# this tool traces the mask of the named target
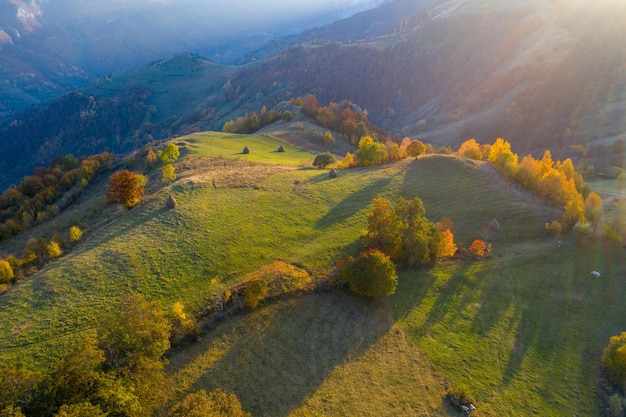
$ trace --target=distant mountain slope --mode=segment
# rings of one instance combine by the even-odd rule
[[[558,158],[581,155],[580,146],[573,151],[570,145],[611,146],[626,135],[626,49],[623,44],[626,34],[626,3],[610,0],[597,3],[531,0],[522,4],[512,0],[490,3],[474,0],[429,3],[398,0],[378,9],[395,11],[413,4],[416,8],[402,20],[399,14],[390,13],[382,35],[368,38],[367,29],[362,30],[364,13],[343,21],[326,32],[340,40],[352,29],[363,41],[330,42],[319,40],[285,49],[268,57],[238,66],[228,66],[212,63],[195,55],[184,54],[137,69],[111,74],[84,88],[81,94],[108,99],[124,96],[129,88],[147,88],[150,93],[144,104],[150,107],[150,117],[131,129],[130,137],[117,138],[116,134],[97,138],[114,152],[119,143],[131,143],[139,131],[158,138],[201,130],[220,130],[226,121],[265,106],[269,109],[284,100],[313,93],[324,103],[347,99],[367,109],[371,121],[397,135],[419,137],[438,145],[456,145],[473,136],[483,143],[491,143],[498,137],[505,137],[517,152],[540,152],[549,147]],[[0,151],[30,132],[0,125]],[[11,171],[3,174],[19,176],[33,168],[21,169],[9,152],[0,152],[0,165]],[[50,134],[42,130],[27,141],[48,146]],[[19,119],[18,125],[29,126],[33,111]],[[602,165],[622,164],[618,161],[601,160]],[[89,131],[83,131],[84,138],[94,137]],[[54,122],[62,125],[66,122],[61,118]],[[612,153],[601,149],[595,154]]]
[[[294,33],[339,19],[380,4],[384,0],[374,0],[306,2],[296,5],[285,5],[278,2],[266,3],[262,6],[244,0],[201,2],[188,0],[172,1],[134,0],[130,2],[114,0],[0,0],[0,119],[25,109],[28,105],[56,97],[107,73],[137,66],[178,53],[187,52],[200,53],[216,61],[226,62],[260,46],[274,37]]]

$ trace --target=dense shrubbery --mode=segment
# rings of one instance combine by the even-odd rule
[[[612,382],[624,392],[626,392],[626,331],[617,336],[612,336],[609,341],[608,345],[605,349],[602,356],[602,363],[606,369],[609,377]]]
[[[55,159],[49,168],[37,168],[32,175],[24,177],[23,181],[14,188],[7,189],[0,197],[0,239],[6,239],[28,229],[34,224],[44,221],[57,215],[68,207],[82,192],[88,183],[107,167],[113,159],[113,155],[106,153],[78,159],[71,155]]]
[[[412,200],[406,200],[400,196],[394,208],[388,198],[378,197],[372,200],[373,209],[368,215],[368,229],[363,239],[363,246],[367,249],[377,249],[388,255],[392,260],[403,263],[410,267],[427,264],[441,258],[452,256],[456,251],[456,247],[451,230],[447,226],[440,224],[439,226],[429,221],[425,216],[425,211],[422,201],[417,197]],[[443,231],[447,231],[445,239],[441,240]]]
[[[250,413],[244,411],[239,400],[235,394],[225,392],[218,388],[208,394],[203,390],[190,394],[170,410],[168,417],[252,417]]]
[[[258,270],[249,280],[246,284],[244,292],[245,305],[252,309],[257,307],[259,303],[266,299],[277,297],[281,295],[302,291],[312,288],[313,280],[307,271],[281,261],[277,261],[269,265]]]
[[[222,130],[224,132],[244,134],[248,134],[253,133],[262,128],[281,119],[287,121],[291,120],[292,116],[291,112],[287,112],[281,113],[275,110],[267,111],[265,106],[261,109],[261,113],[253,112],[244,116],[241,116],[234,120],[230,120],[223,125]]]
[[[387,255],[376,249],[371,249],[362,252],[355,258],[350,256],[341,261],[337,265],[337,273],[338,283],[346,285],[354,292],[361,295],[379,299],[386,297],[394,293],[397,285],[397,275],[395,269],[395,265]]]

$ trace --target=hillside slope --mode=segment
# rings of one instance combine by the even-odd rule
[[[265,106],[269,108],[293,97],[314,93],[322,103],[347,99],[367,109],[371,122],[400,136],[416,136],[438,145],[457,145],[472,136],[488,144],[498,137],[507,138],[517,153],[541,152],[548,147],[557,158],[581,157],[583,146],[596,155],[607,155],[609,148],[626,137],[623,122],[626,115],[626,50],[620,42],[626,35],[626,23],[617,17],[626,12],[623,2],[608,0],[600,2],[501,1],[492,4],[474,0],[439,3],[421,2],[414,3],[397,0],[380,8],[384,29],[374,31],[372,36],[363,30],[362,19],[375,11],[347,19],[318,31],[315,40],[277,51],[274,55],[237,66],[220,66],[196,55],[184,54],[137,69],[111,74],[80,90],[84,96],[127,105],[128,90],[145,89],[147,98],[137,97],[138,106],[151,106],[138,122],[99,113],[87,105],[77,108],[75,114],[87,114],[94,125],[128,125],[126,130],[92,131],[89,126],[80,129],[87,138],[94,137],[105,148],[119,153],[128,150],[119,143],[140,146],[148,140],[203,130],[220,130],[225,122]],[[19,178],[33,168],[15,165],[13,147],[32,141],[29,153],[63,154],[60,148],[48,149],[68,131],[72,133],[77,122],[64,112],[64,98],[43,109],[35,109],[0,127],[0,164],[4,174]],[[612,162],[603,157],[592,163],[600,167],[624,164],[620,154]],[[42,126],[40,114],[56,115]],[[346,33],[358,33],[357,39],[351,39]],[[38,125],[34,132],[27,127]]]
[[[441,400],[447,388],[462,383],[470,387],[483,415],[496,416],[528,409],[542,415],[580,414],[598,416],[595,388],[598,360],[609,336],[620,331],[626,307],[619,297],[626,289],[619,277],[625,272],[619,251],[564,239],[562,247],[544,233],[543,223],[559,215],[559,210],[506,179],[489,165],[446,156],[427,156],[378,167],[340,171],[339,179],[329,179],[326,171],[306,168],[314,156],[265,136],[198,133],[181,139],[188,143],[177,166],[179,179],[169,187],[156,187],[140,206],[128,212],[111,208],[102,212],[98,228],[82,223],[87,239],[76,249],[0,296],[0,357],[3,362],[21,361],[44,369],[77,339],[97,326],[101,312],[106,311],[130,290],[139,291],[168,309],[177,300],[193,311],[199,311],[218,290],[238,283],[260,267],[281,259],[321,274],[341,258],[358,250],[372,197],[421,197],[431,220],[452,217],[456,241],[466,246],[481,235],[493,245],[491,258],[476,262],[458,261],[401,273],[397,294],[378,307],[344,293],[318,294],[284,301],[220,325],[197,345],[173,355],[170,370],[174,398],[201,388],[220,386],[235,391],[245,407],[256,415],[343,415],[390,415],[402,412],[432,415],[455,415]],[[92,221],[79,207],[94,207],[86,201],[56,221]],[[497,217],[502,229],[496,234],[484,235],[483,223]],[[163,201],[170,193],[180,202],[176,210],[165,210]],[[326,356],[307,341],[327,342]],[[590,282],[588,270],[602,270],[602,279]],[[95,193],[90,198],[102,203],[103,196]],[[252,151],[248,156],[240,153],[245,145]],[[287,152],[274,152],[282,143]]]

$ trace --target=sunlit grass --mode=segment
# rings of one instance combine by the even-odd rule
[[[240,158],[248,161],[267,164],[280,164],[310,167],[315,155],[309,152],[298,149],[268,136],[247,135],[213,132],[200,132],[180,139],[191,142],[191,155],[229,158],[230,159]],[[241,153],[246,146],[250,150],[249,154]],[[284,148],[285,152],[277,152],[280,146]]]
[[[448,387],[464,383],[475,397],[480,415],[599,415],[595,392],[599,358],[609,336],[623,331],[624,301],[626,264],[618,248],[563,237],[561,247],[542,228],[554,208],[544,202],[519,196],[519,190],[470,162],[438,156],[403,161],[383,167],[340,171],[338,179],[329,179],[326,171],[296,167],[311,154],[272,155],[278,142],[267,141],[268,159],[286,158],[278,163],[293,167],[261,179],[254,188],[215,188],[198,181],[181,180],[115,220],[66,256],[12,289],[0,299],[0,358],[5,362],[18,360],[44,368],[76,339],[98,325],[99,316],[132,289],[167,307],[179,300],[194,312],[202,308],[218,286],[233,286],[254,270],[278,260],[297,264],[311,271],[327,270],[340,258],[358,251],[371,199],[380,194],[391,199],[421,197],[431,221],[445,215],[452,218],[457,242],[466,246],[475,238],[483,237],[494,246],[491,257],[478,261],[451,261],[411,271],[401,271],[397,293],[378,305],[342,292],[315,294],[274,304],[220,324],[199,343],[171,357],[170,374],[177,398],[201,388],[212,389],[219,386],[236,392],[246,409],[257,415],[451,415],[444,396]],[[182,157],[242,158],[239,147],[260,144],[265,138],[210,134],[188,138],[192,150]],[[499,233],[485,235],[483,224],[496,217],[502,227]],[[165,210],[163,201],[171,193],[180,205],[174,210]],[[602,271],[599,280],[590,276],[590,270]]]

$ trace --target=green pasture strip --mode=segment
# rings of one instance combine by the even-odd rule
[[[311,167],[315,155],[309,152],[301,150],[271,137],[263,135],[245,135],[215,132],[202,132],[179,138],[191,143],[191,150],[190,155],[227,158],[231,159],[240,158],[252,162],[257,163]],[[250,154],[242,154],[245,146],[249,148]],[[285,152],[277,152],[280,146],[284,148]]]

